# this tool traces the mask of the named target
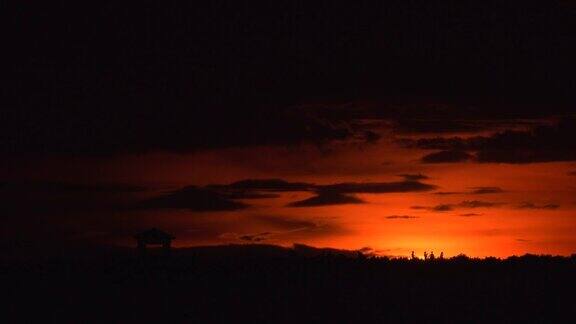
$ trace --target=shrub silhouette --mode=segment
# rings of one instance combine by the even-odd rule
[[[528,255],[504,259],[492,258],[471,258],[462,254],[436,262],[415,262],[408,258],[377,257],[299,246],[295,249],[270,246],[252,245],[175,249],[171,258],[136,258],[130,253],[110,253],[97,258],[70,257],[15,263],[4,262],[0,264],[5,299],[0,317],[8,317],[3,322],[134,322],[266,322],[283,323],[306,322],[343,322],[374,323],[393,322],[426,323],[459,322],[556,322],[576,316],[576,306],[572,295],[576,286],[576,256],[562,257]]]

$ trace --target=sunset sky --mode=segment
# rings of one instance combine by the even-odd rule
[[[202,4],[173,2],[135,7],[105,1],[91,7],[65,3],[13,5],[2,13],[3,29],[19,31],[9,35],[8,59],[1,64],[11,85],[1,91],[5,100],[0,117],[0,213],[3,220],[0,245],[7,249],[46,249],[50,246],[111,245],[134,246],[132,234],[156,226],[176,236],[177,247],[234,243],[301,244],[346,249],[358,249],[382,255],[408,256],[411,251],[502,257],[527,253],[568,255],[576,252],[576,74],[574,38],[576,7],[568,1],[389,1],[354,1],[345,6],[329,1],[238,2],[217,0]]]

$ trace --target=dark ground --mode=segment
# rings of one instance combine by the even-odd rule
[[[34,261],[3,262],[0,268],[3,299],[1,316],[10,319],[2,322],[33,322],[78,323],[95,322],[118,323],[144,322],[241,323],[310,323],[425,322],[434,323],[445,322],[454,323],[571,322],[576,316],[574,293],[576,285],[576,255],[569,258],[530,255],[505,259],[472,259],[462,256],[444,260],[429,261],[345,256],[335,252],[302,247],[291,249],[268,246],[253,245],[188,249],[175,251],[171,257],[153,255],[146,258],[137,258],[124,252],[95,257],[56,258]]]

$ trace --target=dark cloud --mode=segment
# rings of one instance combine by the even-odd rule
[[[456,132],[474,132],[484,129],[478,125],[468,121],[442,120],[418,119],[413,119],[403,118],[405,119],[400,119],[395,122],[394,128],[397,133],[433,133]]]
[[[487,208],[502,205],[502,203],[485,201],[475,200],[465,200],[458,204],[459,207],[468,208]]]
[[[456,205],[448,204],[438,204],[440,205],[432,206],[412,206],[409,208],[416,210],[426,210],[436,212],[442,212],[451,211],[455,209]]]
[[[499,206],[503,204],[501,203],[484,201],[474,200],[466,200],[456,204],[441,204],[434,206],[411,206],[411,209],[420,210],[427,210],[435,212],[443,212],[452,211],[456,209],[465,208],[489,208]],[[473,214],[467,214],[471,216]]]
[[[538,205],[534,203],[530,202],[524,202],[517,207],[520,209],[531,209],[550,210],[554,210],[559,208],[560,206],[561,205],[555,204],[548,204]]]
[[[474,108],[468,107],[450,107],[446,106],[440,111],[443,115],[443,119],[437,119],[433,112],[437,112],[441,109],[421,109],[427,111],[431,114],[422,116],[418,119],[414,119],[406,118],[393,121],[394,129],[399,135],[406,134],[434,134],[437,136],[442,136],[451,133],[469,133],[470,135],[481,132],[496,132],[508,130],[523,129],[540,126],[545,122],[541,119],[519,119],[505,113],[501,115],[497,112],[493,111],[490,116],[482,115],[479,107]],[[422,144],[426,143],[429,148],[444,150],[463,150],[466,146],[459,144],[459,137],[452,138],[440,137],[425,138],[418,141]],[[478,138],[478,136],[466,137],[472,141]],[[414,117],[418,117],[419,113],[414,113]],[[530,114],[523,116],[530,118]],[[517,117],[522,116],[519,113]],[[545,116],[544,113],[539,116]],[[409,140],[406,142],[413,142]]]
[[[435,192],[432,194],[439,195],[449,195],[468,194],[490,194],[501,193],[505,192],[502,188],[498,187],[472,187],[470,191],[466,192]]]
[[[498,187],[474,187],[470,193],[473,194],[488,194],[501,193],[505,191],[502,188]]]
[[[350,194],[367,193],[378,194],[391,193],[414,192],[418,192],[434,190],[436,186],[415,181],[403,181],[399,182],[375,183],[341,183],[329,185],[315,185],[316,196],[300,201],[289,204],[289,206],[296,207],[305,207],[344,204],[352,204],[365,203],[360,199]]]
[[[536,109],[530,110],[526,104],[523,111],[519,107],[513,108],[494,103],[488,107],[477,102],[472,105],[462,104],[426,104],[413,107],[404,107],[403,111],[397,112],[392,123],[395,133],[400,134],[421,134],[464,133],[492,132],[533,127],[542,124],[542,117],[549,116],[554,113]]]
[[[421,138],[416,140],[410,139],[399,139],[398,143],[403,146],[408,147],[426,149],[446,151],[467,151],[479,149],[486,142],[486,137],[477,136],[473,137],[464,138],[460,137],[443,137]]]
[[[429,177],[420,173],[416,174],[401,174],[397,176],[402,177],[406,180],[404,181],[417,181],[429,179]]]
[[[482,216],[482,214],[476,213],[463,213],[465,214],[461,214],[458,216],[465,217],[471,217]]]
[[[209,185],[204,188],[217,192],[222,196],[228,199],[257,199],[276,198],[280,195],[276,193],[284,192],[309,191],[316,186],[313,184],[298,182],[289,182],[282,179],[245,179],[225,185]]]
[[[279,197],[276,192],[314,191],[316,195],[305,200],[289,203],[290,207],[305,207],[344,204],[355,204],[364,203],[364,201],[352,195],[356,193],[379,193],[416,192],[434,190],[436,186],[415,181],[409,181],[382,183],[341,183],[329,185],[319,185],[301,182],[290,182],[280,179],[246,179],[226,185],[209,185],[204,187],[190,186],[150,199],[141,203],[139,208],[183,208],[198,211],[221,211],[242,209],[249,206],[245,204],[234,200],[239,199],[262,199]]]
[[[569,176],[576,176],[576,171],[571,171],[567,173]]]
[[[545,118],[572,112],[569,107],[549,107],[550,111],[539,105],[506,106],[501,103],[480,103],[452,102],[448,100],[444,103],[436,103],[429,101],[423,101],[415,102],[407,100],[390,102],[390,100],[371,100],[373,101],[350,102],[338,105],[328,105],[317,107],[319,115],[328,120],[348,121],[352,120],[354,123],[366,125],[386,125],[396,134],[400,135],[404,134],[449,133],[472,133],[482,131],[494,132],[508,130],[525,129],[545,124]]]
[[[576,160],[576,144],[570,139],[576,137],[576,119],[570,118],[559,121],[556,125],[538,127],[529,131],[510,131],[499,133],[488,138],[477,154],[478,162],[523,163],[561,161],[571,161]]]
[[[440,205],[433,206],[431,210],[434,211],[439,212],[452,211],[454,208],[454,206],[449,204],[440,204]]]
[[[317,191],[333,191],[341,193],[391,193],[414,192],[420,192],[434,190],[437,186],[415,181],[409,181],[392,182],[378,183],[342,183],[330,185],[317,186]]]
[[[472,160],[482,163],[494,162],[499,163],[512,163],[517,164],[528,163],[562,161],[576,161],[576,143],[568,139],[576,138],[576,118],[570,117],[565,117],[551,125],[540,125],[527,130],[510,130],[499,132],[487,137],[462,138],[458,137],[448,138],[432,138],[413,141],[409,140],[403,141],[404,145],[426,149],[441,149],[442,151],[423,156],[422,161],[427,163],[458,162]]]
[[[230,199],[265,199],[276,198],[280,196],[278,194],[270,193],[255,192],[243,190],[219,190],[218,193],[223,197]]]
[[[512,125],[516,127],[524,122],[516,120],[485,120],[481,121],[472,119],[468,116],[461,116],[448,107],[444,107],[445,118],[436,120],[435,116],[426,116],[426,118],[415,116],[416,118],[405,117],[394,121],[393,125],[395,133],[404,134],[437,133],[471,133],[489,130],[496,130]]]
[[[384,217],[387,219],[414,219],[419,218],[418,216],[402,215],[392,215]]]
[[[445,151],[441,151],[428,154],[424,156],[421,160],[424,163],[451,163],[470,161],[473,157],[472,155],[466,152],[457,150],[447,150]]]
[[[290,203],[288,206],[293,207],[312,207],[333,205],[350,204],[359,204],[364,203],[364,201],[354,196],[341,193],[333,191],[319,191],[316,196],[303,200]]]
[[[189,210],[201,212],[220,211],[231,211],[243,209],[248,207],[246,204],[229,199],[217,192],[207,189],[194,186],[188,186],[165,194],[163,195],[146,200],[138,204],[138,208],[150,208],[154,209],[159,208],[189,209]]]
[[[290,206],[297,207],[323,205],[363,203],[364,201],[349,194],[362,193],[372,193],[377,194],[386,193],[409,192],[417,192],[435,190],[436,186],[420,182],[416,180],[408,180],[396,182],[378,183],[340,183],[328,185],[321,185],[299,182],[289,182],[279,179],[248,179],[226,185],[210,186],[219,190],[219,192],[227,193],[231,190],[242,190],[242,192],[252,192],[252,190],[275,192],[316,191],[316,196],[310,198],[302,201],[291,203]],[[416,178],[420,179],[426,176],[421,175],[401,175],[407,178]]]

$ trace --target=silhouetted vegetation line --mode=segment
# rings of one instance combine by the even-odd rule
[[[176,249],[171,257],[151,254],[144,258],[123,254],[94,258],[64,258],[46,259],[41,262],[2,263],[0,273],[5,299],[0,314],[19,321],[76,322],[236,322],[298,323],[319,322],[457,322],[461,323],[514,322],[555,322],[576,316],[576,304],[573,297],[576,286],[576,255],[565,257],[528,255],[503,259],[491,258],[470,258],[462,255],[442,260],[426,261],[418,259],[377,257],[339,254],[334,250],[305,250],[280,248],[268,246],[231,246],[194,249]]]

